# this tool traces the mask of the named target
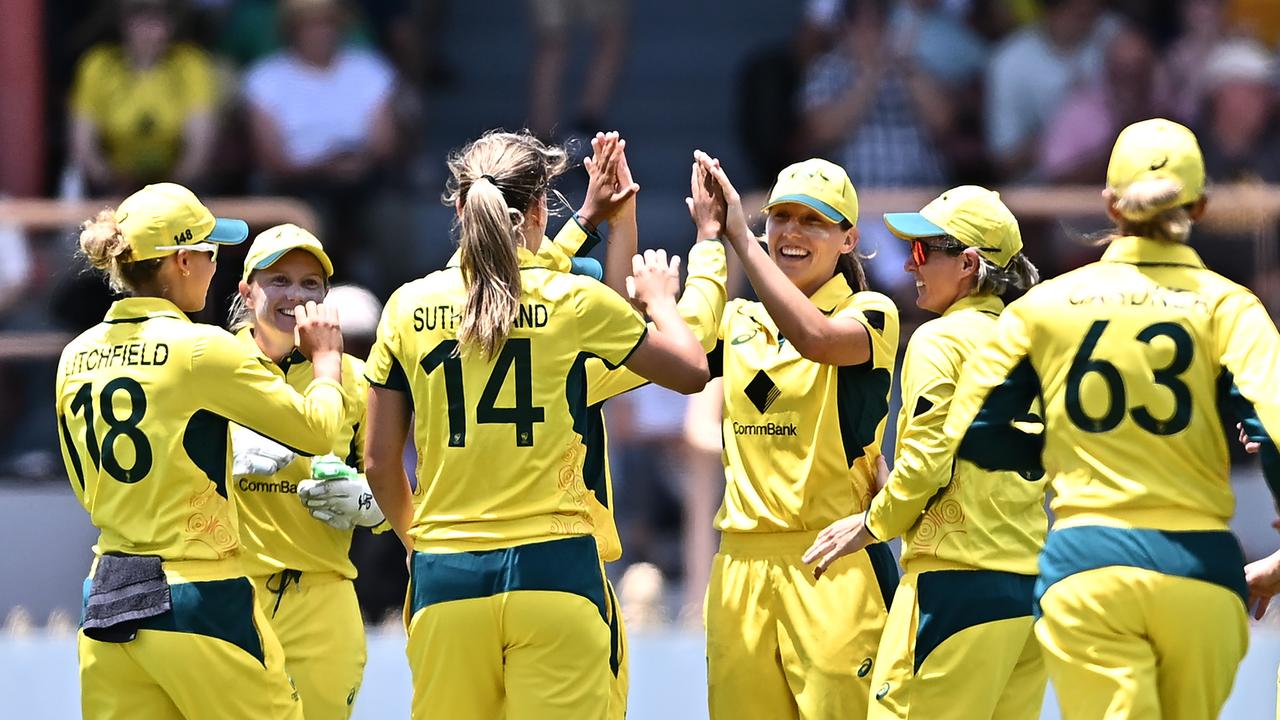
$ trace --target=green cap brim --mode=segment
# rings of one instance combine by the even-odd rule
[[[919,213],[885,213],[883,217],[884,223],[893,234],[903,239],[913,239],[925,237],[935,237],[949,234],[946,230],[925,218]]]
[[[848,220],[840,212],[830,205],[815,198],[805,195],[793,194],[773,198],[762,209],[767,210],[780,204],[789,203],[795,203],[807,206],[815,210],[834,223],[840,223]]]

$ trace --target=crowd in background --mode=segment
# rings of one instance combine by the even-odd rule
[[[1111,143],[1121,127],[1140,119],[1165,115],[1197,130],[1211,182],[1280,183],[1280,2],[1255,0],[805,0],[787,37],[745,53],[734,75],[722,78],[735,94],[730,123],[737,142],[749,176],[764,190],[784,165],[818,155],[845,166],[857,188],[943,187],[963,182],[996,186],[1078,183],[1100,187]],[[321,220],[320,235],[343,281],[364,285],[383,298],[400,283],[449,253],[413,246],[415,207],[439,204],[444,159],[432,127],[455,110],[439,99],[463,80],[462,67],[499,58],[479,29],[455,27],[451,0],[121,0],[48,3],[49,157],[50,196],[119,198],[148,182],[174,179],[204,196],[283,195],[304,199]],[[642,391],[610,403],[625,562],[655,563],[630,606],[638,608],[662,592],[657,577],[686,575],[689,581],[675,612],[694,613],[714,539],[709,526],[720,492],[717,410],[658,391]],[[574,140],[609,126],[628,134],[628,119],[610,112],[639,49],[631,24],[649,3],[620,0],[528,0],[498,12],[521,13],[532,53],[523,67],[527,95],[492,99],[545,139]],[[42,240],[0,226],[0,331],[50,327],[76,333],[99,320],[111,298],[103,285],[71,271],[66,238]],[[48,361],[0,365],[0,477],[61,479],[50,401],[53,369]],[[870,267],[873,285],[895,296],[906,317],[914,311],[898,244],[887,241],[876,217],[861,223],[865,245],[878,248]],[[1247,285],[1256,279],[1247,238],[1223,237],[1198,245],[1212,267]],[[1083,261],[1069,243],[1031,249],[1049,277]],[[219,322],[235,278],[216,279],[207,322]],[[366,585],[372,613],[398,606],[397,593]],[[589,44],[582,82],[565,79],[573,49]],[[466,56],[444,53],[446,33],[474,33]],[[1024,236],[1057,237],[1062,229],[1024,227]]]

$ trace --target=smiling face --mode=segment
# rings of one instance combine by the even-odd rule
[[[924,243],[923,264],[916,261],[922,253],[912,251],[904,266],[904,270],[914,275],[917,292],[917,307],[941,315],[955,302],[971,292],[976,275],[979,259],[975,249],[938,249],[955,243],[937,238],[927,238],[917,241]]]
[[[800,203],[782,203],[769,209],[766,222],[766,234],[771,257],[786,276],[807,295],[811,295],[835,275],[837,261],[841,255],[852,251],[856,248],[858,236],[856,228],[844,229],[814,209]]]
[[[246,305],[252,313],[255,332],[292,339],[295,326],[294,308],[309,301],[322,302],[327,292],[326,279],[323,267],[317,257],[306,250],[293,249],[266,268],[254,271],[247,283],[241,282],[240,292],[244,296]]]

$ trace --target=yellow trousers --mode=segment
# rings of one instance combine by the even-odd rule
[[[611,651],[610,655],[611,687],[609,716],[610,720],[623,720],[626,715],[629,689],[629,658],[625,626],[614,588],[610,582],[606,580],[606,597],[610,630]]]
[[[610,666],[611,638],[605,587],[594,539],[588,535],[491,551],[450,553],[414,553],[407,609],[408,623],[407,653],[414,681],[412,718],[447,718],[451,720],[546,720],[563,718],[606,720],[615,679]]]
[[[726,533],[713,563],[706,603],[708,695],[711,720],[783,720],[787,718],[855,720],[866,716],[871,670],[897,576],[896,564],[888,547],[879,544],[837,561],[820,580],[814,580],[810,568],[799,561],[817,532],[791,533]]]
[[[1041,557],[1041,577],[1036,587],[1041,616],[1034,626],[1065,720],[1200,720],[1217,717],[1229,695],[1239,663],[1247,651],[1248,633],[1244,596],[1243,555],[1233,536],[1225,532],[1176,532],[1084,526],[1052,531]]]
[[[363,675],[366,658],[364,625],[352,582],[335,573],[301,573],[287,570],[273,575],[252,577],[259,607],[278,637],[284,652],[286,669],[292,679],[301,699],[306,720],[345,720],[350,717]]]
[[[246,577],[201,582],[171,583],[171,612],[143,621],[134,639],[123,643],[94,641],[80,632],[77,637],[83,718],[87,720],[252,720],[273,719],[302,720],[302,707],[286,673],[282,647],[255,603],[253,587]]]
[[[1032,596],[1034,577],[984,570],[937,570],[920,573],[907,571],[898,586],[876,657],[871,686],[874,692],[867,717],[877,720],[903,719],[938,720],[1035,720],[1040,717],[1047,677],[1041,651],[1032,630]]]

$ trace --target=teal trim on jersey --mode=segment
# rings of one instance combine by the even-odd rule
[[[940,570],[921,573],[917,579],[918,620],[914,658],[914,672],[918,673],[929,654],[943,644],[947,639],[968,628],[991,622],[1028,616],[1032,614],[1033,593],[1036,577],[992,570]]]
[[[604,507],[609,508],[608,490],[605,475],[606,452],[602,403],[592,406],[587,406],[587,385],[585,363],[596,356],[585,352],[577,356],[566,377],[566,402],[572,421],[572,430],[581,437],[586,448],[582,468],[584,483]]]
[[[411,388],[409,382],[402,366],[397,358],[393,355],[391,358],[391,365],[386,382],[378,382],[369,377],[366,372],[366,380],[373,386],[405,393],[411,393]]]
[[[587,238],[579,247],[575,253],[575,257],[582,257],[588,255],[594,248],[598,246],[603,239],[602,234],[597,230],[588,229],[585,223],[579,217],[575,212],[571,219],[583,232]]]
[[[1230,531],[1162,531],[1153,529],[1094,526],[1077,526],[1049,532],[1039,563],[1040,574],[1035,586],[1033,612],[1037,620],[1041,615],[1040,600],[1048,589],[1058,582],[1075,574],[1105,567],[1133,567],[1217,584],[1237,594],[1247,606],[1248,591],[1243,572],[1245,558],[1236,537]]]
[[[63,442],[80,486],[83,494],[86,488],[86,481],[78,450],[75,444],[65,416],[60,413],[58,415],[59,424],[62,435]]]
[[[564,539],[534,543],[490,551],[439,553],[413,552],[410,579],[411,617],[421,610],[435,604],[460,600],[491,597],[504,593],[520,591],[542,591],[566,593],[581,596],[597,607],[602,621],[608,623],[603,575],[600,567],[596,542],[592,536],[572,536]]]
[[[892,381],[891,373],[886,368],[872,368],[869,363],[855,366],[842,366],[837,368],[836,386],[838,418],[842,445],[847,466],[852,467],[854,461],[864,455],[866,446],[874,443],[877,426],[887,415],[889,406],[888,395]]]
[[[958,457],[971,462],[986,470],[1001,471],[1015,471],[1029,475],[1037,479],[1043,475],[1042,454],[1045,440],[1042,434],[1027,433],[1013,426],[1012,422],[1027,415],[1033,402],[1041,393],[1040,380],[1028,357],[1022,359],[1002,384],[992,389],[964,436],[957,450]]]
[[[634,352],[644,342],[648,332],[648,327],[646,324],[641,334],[633,346],[622,359],[615,364],[600,357],[601,362],[610,370],[614,370],[624,365]]]
[[[252,585],[247,578],[241,577],[221,580],[170,584],[171,610],[162,614],[139,621],[135,627],[139,630],[177,632],[201,635],[224,641],[242,649],[265,667],[265,658],[260,634],[254,620],[254,598]],[[86,578],[83,585],[83,603],[87,604],[92,579]]]
[[[1246,437],[1251,441],[1259,443],[1258,453],[1264,478],[1274,499],[1280,503],[1280,454],[1272,437],[1260,420],[1251,401],[1244,397],[1235,383],[1233,375],[1224,368],[1221,372],[1218,381],[1218,403],[1220,412],[1236,419],[1242,424]]]
[[[874,575],[886,608],[890,608],[899,580],[898,564],[889,546],[881,543],[873,543],[865,548],[870,560]]]
[[[183,435],[183,448],[194,464],[213,483],[218,494],[226,500],[227,496],[226,484],[228,476],[228,470],[226,462],[228,453],[228,420],[207,410],[199,410],[194,413],[188,422]]]
[[[612,584],[606,579],[605,584],[609,613],[610,643],[610,669],[615,678],[618,676],[622,661],[622,641],[621,610]]]

